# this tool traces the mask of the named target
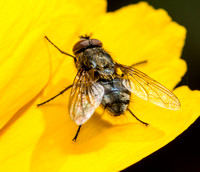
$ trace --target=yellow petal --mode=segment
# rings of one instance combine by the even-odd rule
[[[130,65],[144,60],[148,60],[148,63],[136,67],[160,82],[170,89],[172,89],[180,80],[186,71],[186,64],[180,58],[182,49],[185,41],[186,29],[183,27],[172,21],[172,19],[168,16],[167,12],[162,9],[155,10],[155,9],[144,2],[141,3],[124,7],[114,12],[111,12],[98,18],[98,22],[95,20],[89,23],[91,25],[86,25],[82,32],[88,31],[93,33],[93,37],[97,38],[102,41],[105,48],[112,56],[116,61],[123,64]],[[161,69],[164,74],[157,75],[160,71]],[[178,75],[174,75],[175,72]]]
[[[11,118],[13,114],[17,111],[25,104],[39,93],[39,92],[46,83],[49,75],[49,67],[46,65],[49,64],[48,56],[44,55],[42,59],[40,53],[45,54],[44,47],[44,42],[42,36],[42,29],[35,28],[32,26],[36,23],[33,22],[35,16],[39,14],[42,6],[37,3],[33,2],[20,1],[12,2],[1,2],[2,9],[1,14],[5,15],[1,19],[2,28],[1,29],[2,33],[0,39],[1,44],[1,48],[0,79],[1,84],[0,89],[1,96],[0,103],[2,105],[0,109],[0,128]],[[40,70],[45,66],[47,66],[44,70]]]
[[[66,3],[66,1],[33,1],[29,2],[21,0],[23,1],[16,1],[8,2],[1,1],[0,4],[2,8],[1,13],[1,33],[0,38],[1,42],[0,77],[0,84],[1,82],[0,91],[1,95],[0,104],[3,105],[0,111],[0,128],[25,104],[38,94],[42,88],[46,85],[49,78],[49,74],[53,75],[58,65],[62,62],[62,58],[57,58],[49,55],[47,43],[45,44],[44,36],[48,33],[49,23],[56,21],[58,16],[62,16],[67,19],[73,20],[73,24],[69,30],[70,23],[65,20],[68,24],[68,28],[62,28],[66,31],[64,36],[70,41],[71,33],[76,31],[80,24],[76,18],[82,18],[77,16],[83,13],[82,17],[86,16],[89,11],[94,16],[105,11],[105,1],[98,1],[94,0],[91,5],[83,6],[84,2],[79,0]],[[99,6],[98,10],[92,10],[98,5]],[[52,32],[53,33],[55,29],[53,28]]]
[[[67,114],[67,103],[63,103],[66,98],[65,96],[61,97],[53,104],[40,108],[36,108],[34,101],[15,115],[21,116],[13,125],[8,127],[1,131],[0,156],[1,154],[0,169],[2,171],[26,171],[37,171],[41,169],[44,171],[78,171],[82,170],[91,171],[118,171],[138,161],[171,141],[191,125],[199,115],[199,106],[197,105],[200,97],[200,91],[191,91],[186,87],[177,88],[175,92],[179,97],[182,104],[181,111],[172,111],[157,107],[147,106],[143,112],[142,118],[150,123],[149,127],[144,126],[133,119],[131,123],[128,116],[123,118],[128,118],[125,124],[114,125],[110,122],[101,118],[98,114],[95,114],[83,127],[76,143],[72,142],[72,138],[76,132],[77,127]],[[112,118],[112,120],[121,120]]]
[[[131,5],[123,8],[115,12],[104,14],[80,26],[73,35],[74,28],[72,22],[74,21],[68,21],[71,19],[61,18],[55,24],[60,26],[57,31],[49,31],[50,38],[52,38],[53,42],[62,49],[66,49],[65,51],[72,54],[72,48],[78,39],[78,34],[92,33],[94,37],[102,41],[105,48],[112,56],[118,62],[123,64],[130,65],[144,60],[148,60],[147,64],[140,65],[136,67],[164,85],[169,89],[173,89],[175,85],[179,82],[186,71],[187,68],[185,62],[180,57],[182,48],[184,44],[186,31],[185,28],[172,21],[171,19],[163,9],[155,10],[146,3],[143,2],[136,5]],[[67,75],[68,71],[73,71],[75,77],[76,71],[74,65],[69,65],[64,73],[66,73],[65,77],[68,81],[72,81],[71,75]],[[50,46],[51,57],[63,57],[54,47]],[[74,61],[69,57],[65,56],[64,58],[71,63]],[[58,60],[56,59],[51,63],[56,64]],[[81,22],[78,17],[77,19],[80,23]],[[67,27],[69,31],[65,31]],[[67,40],[62,38],[70,38]],[[65,43],[68,47],[64,46]]]
[[[59,14],[55,15],[54,16],[49,23],[49,24],[45,31],[45,35],[57,46],[62,50],[68,53],[73,55],[73,54],[72,50],[73,46],[79,38],[83,33],[81,32],[82,28],[96,18],[106,13],[106,1],[104,0],[93,0],[89,2],[91,3],[86,3],[85,0],[77,0],[75,1],[67,1],[67,4],[64,0],[63,3],[63,8],[61,9]],[[49,52],[49,56],[51,57],[51,76],[53,77],[56,71],[57,71],[57,67],[59,67],[64,60],[68,60],[72,63],[73,63],[73,59],[72,58],[65,55],[62,55],[58,50],[53,47],[47,42],[46,41]],[[89,30],[84,33],[85,34],[90,34]]]
[[[191,91],[186,87],[182,87],[175,90],[175,94],[179,97],[182,107],[180,111],[170,111],[153,105],[148,102],[142,102],[141,106],[139,98],[135,97],[134,107],[135,115],[151,125],[146,127],[137,121],[129,114],[115,118],[106,113],[102,114],[98,112],[94,114],[90,120],[82,126],[77,143],[71,142],[77,130],[77,125],[70,119],[67,106],[68,104],[69,92],[50,103],[40,108],[36,108],[36,104],[44,100],[53,96],[65,87],[72,83],[74,77],[77,71],[72,63],[72,59],[65,59],[51,45],[47,44],[45,51],[50,51],[46,54],[41,51],[38,57],[42,58],[42,53],[50,58],[50,71],[51,79],[39,100],[34,100],[27,104],[19,111],[14,116],[0,131],[1,136],[0,141],[0,171],[99,171],[118,171],[138,161],[171,141],[188,127],[198,116],[199,109],[198,104],[200,93],[197,91]],[[55,36],[55,42],[61,49],[65,44],[68,53],[76,40],[74,38],[77,34],[92,30],[95,37],[100,39],[108,50],[112,52],[112,56],[122,63],[128,64],[144,60],[148,60],[148,64],[140,66],[144,71],[162,82],[167,82],[166,79],[170,80],[170,84],[166,83],[166,85],[172,88],[180,79],[186,69],[185,63],[179,59],[184,40],[185,33],[185,29],[172,21],[163,10],[155,10],[144,3],[137,5],[129,6],[116,12],[98,16],[89,23],[79,20],[77,16],[79,9],[72,14],[78,24],[77,28],[72,19],[61,16],[55,25],[60,24],[57,32],[54,27],[50,28],[46,28],[45,31],[50,38]],[[70,21],[69,29],[64,29],[69,24],[61,21]],[[52,20],[56,21],[56,14]],[[132,17],[127,20],[127,15]],[[115,31],[111,30],[119,26]],[[72,33],[71,37],[64,37],[69,35]],[[150,32],[147,27],[151,28]],[[157,34],[159,36],[154,39]],[[156,48],[159,44],[160,48]]]

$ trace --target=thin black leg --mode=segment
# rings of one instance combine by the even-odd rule
[[[79,125],[78,129],[75,136],[72,140],[72,141],[76,142],[77,137],[80,131],[80,129],[82,125]]]
[[[147,126],[150,124],[147,123],[142,121],[134,115],[132,111],[128,108],[127,110],[131,113],[131,115],[137,119],[138,121]]]
[[[131,65],[132,67],[138,65],[143,64],[149,62],[146,60],[142,61],[141,61]]]
[[[46,39],[59,51],[63,54],[67,55],[75,59],[76,61],[76,57],[63,51],[59,48],[46,36],[45,35],[45,39]]]
[[[73,86],[73,84],[67,87],[59,93],[53,97],[39,104],[37,104],[38,107],[45,104],[54,99],[65,92],[66,91]]]

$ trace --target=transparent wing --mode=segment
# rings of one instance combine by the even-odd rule
[[[74,122],[75,121],[78,125],[80,125],[86,122],[93,114],[96,109],[100,104],[102,100],[104,94],[104,90],[103,86],[97,83],[92,81],[86,71],[80,70],[75,77],[69,100],[69,110],[70,116]]]
[[[180,103],[177,97],[170,91],[162,85],[148,76],[144,73],[130,66],[120,65],[122,64],[117,64],[121,70],[124,74],[124,76],[123,85],[131,92],[137,96],[152,103],[157,105],[161,107],[173,110],[177,110],[180,109]]]

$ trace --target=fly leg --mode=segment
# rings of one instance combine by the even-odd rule
[[[76,57],[70,54],[63,51],[59,48],[46,36],[45,37],[45,38],[48,42],[49,40],[49,44],[50,43],[61,53],[69,56],[75,59],[73,60],[76,60]]]
[[[132,67],[138,65],[143,64],[148,62],[149,61],[145,60],[143,61],[142,61],[135,63],[131,65]]]
[[[75,136],[72,140],[72,141],[76,142],[77,137],[80,131],[80,129],[82,125],[79,125],[78,129]]]
[[[57,97],[62,94],[66,91],[73,86],[73,84],[67,87],[59,93],[53,97],[39,104],[37,104],[38,107],[49,102]]]
[[[148,123],[144,122],[135,116],[132,111],[128,108],[127,110],[130,112],[132,116],[136,118],[136,120],[137,120],[143,124],[147,126],[150,125]]]
[[[108,107],[107,103],[103,108],[103,111],[102,116],[105,112],[107,107]]]

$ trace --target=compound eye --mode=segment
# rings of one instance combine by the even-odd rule
[[[79,50],[84,49],[86,49],[90,47],[100,47],[102,46],[102,42],[96,39],[83,39],[79,40],[74,46],[73,49],[73,53],[76,54]]]
[[[102,42],[97,39],[90,39],[90,45],[98,46],[101,47],[102,46]]]
[[[78,51],[85,48],[89,46],[89,40],[86,40],[84,39],[79,41],[74,45],[73,50],[74,54]]]

